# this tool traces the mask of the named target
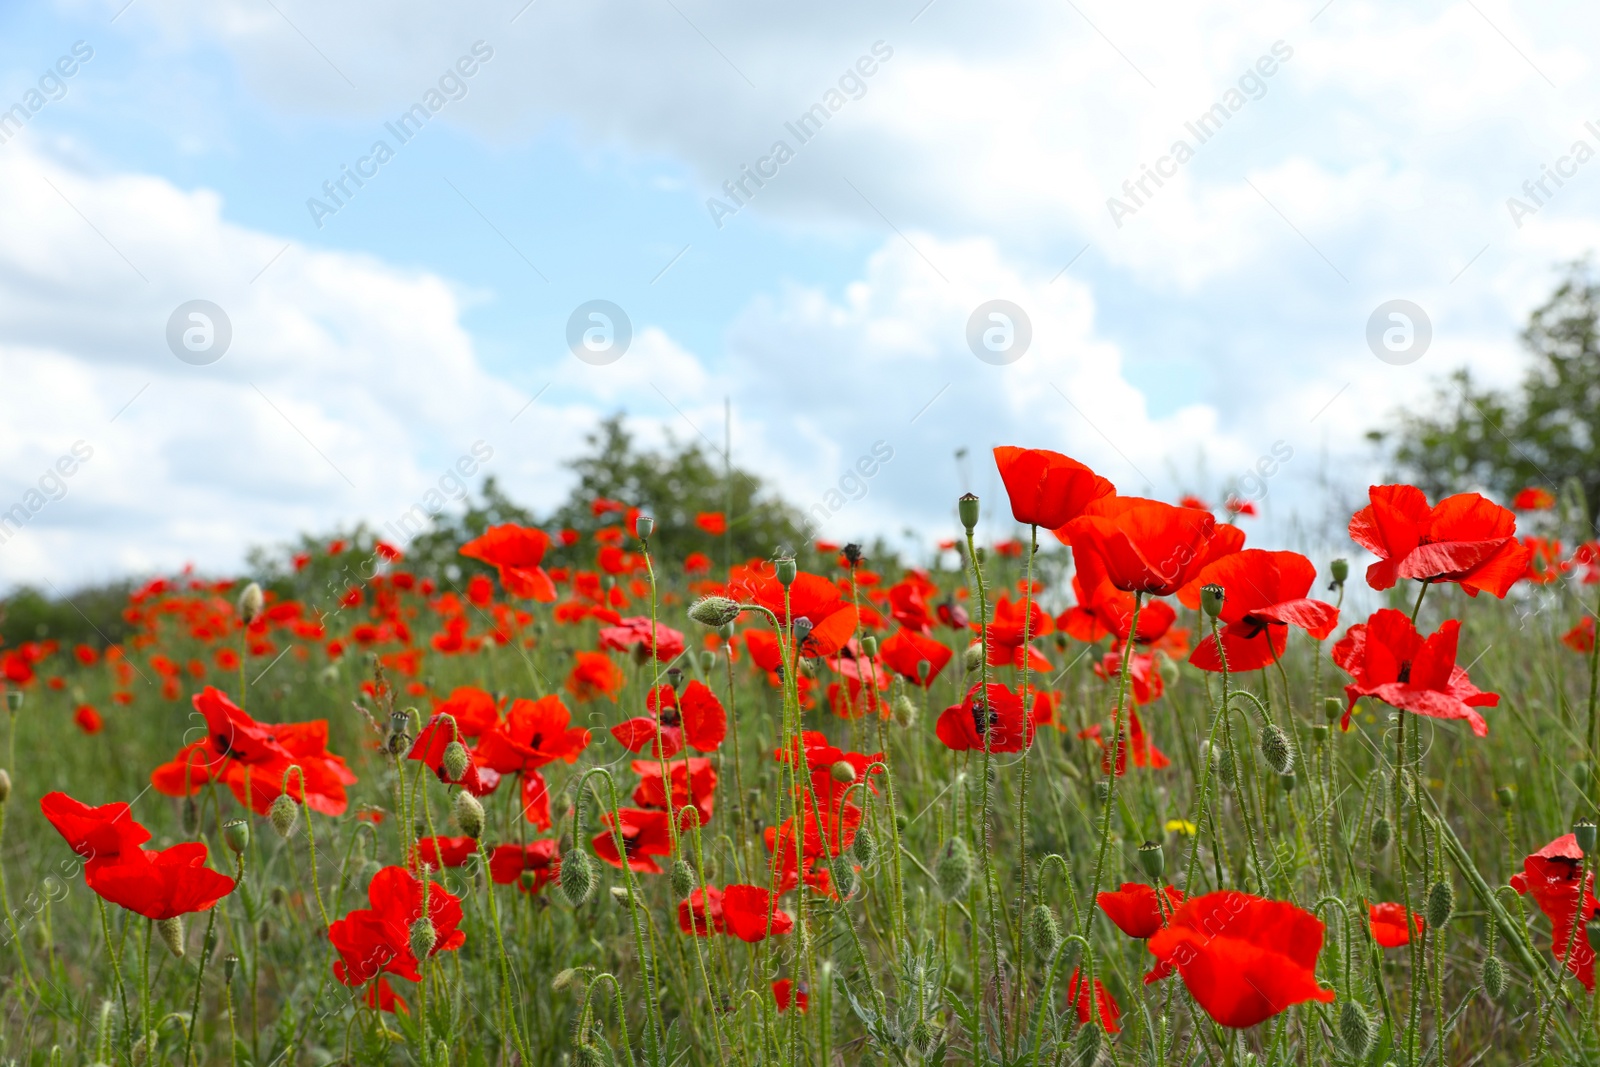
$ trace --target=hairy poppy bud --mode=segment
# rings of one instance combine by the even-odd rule
[[[845,760],[838,760],[831,765],[830,772],[832,778],[837,782],[844,784],[853,783],[857,778],[855,767],[849,762]]]
[[[1235,779],[1235,767],[1232,753],[1226,748],[1213,745],[1213,753],[1219,778],[1225,786],[1233,787]]]
[[[1095,798],[1098,803],[1103,803],[1107,802],[1110,796],[1110,786],[1104,779],[1098,780],[1094,783],[1094,792]]]
[[[432,953],[439,937],[433,923],[429,917],[423,915],[411,924],[409,932],[409,942],[412,953],[420,961],[426,960]]]
[[[1030,946],[1039,957],[1050,957],[1063,939],[1056,917],[1049,907],[1043,904],[1038,904],[1030,912],[1027,931]]]
[[[1289,737],[1283,729],[1274,723],[1268,723],[1262,733],[1260,747],[1263,758],[1269,768],[1279,775],[1289,774],[1293,766],[1293,753]]]
[[[892,717],[896,724],[903,728],[910,728],[916,723],[918,716],[918,706],[907,696],[903,694],[893,700],[891,707]]]
[[[441,759],[441,766],[445,773],[446,778],[449,782],[458,783],[465,777],[470,763],[470,758],[466,748],[459,740],[453,740],[446,746]]]
[[[238,611],[241,619],[246,626],[253,624],[260,616],[264,609],[264,594],[258,582],[250,581],[241,592],[238,599]]]
[[[1358,1061],[1364,1060],[1371,1048],[1375,1035],[1371,1019],[1362,1005],[1353,1000],[1345,999],[1342,1004],[1338,1021],[1338,1030],[1341,1043],[1352,1058]]]
[[[965,530],[970,534],[978,524],[980,512],[979,505],[979,499],[975,494],[967,493],[958,498],[958,516]]]
[[[908,1035],[913,1046],[925,1057],[931,1053],[937,1044],[938,1031],[926,1018],[919,1018],[911,1026]]]
[[[1084,1067],[1092,1067],[1098,1062],[1102,1043],[1100,1026],[1094,1025],[1091,1016],[1091,1023],[1081,1026],[1075,1040],[1076,1063]]]
[[[250,825],[243,820],[231,820],[223,825],[222,834],[224,841],[229,849],[236,854],[241,854],[248,848],[250,839]]]
[[[1495,790],[1496,797],[1500,807],[1504,810],[1509,810],[1514,806],[1516,798],[1516,790],[1514,785],[1502,785]]]
[[[635,518],[635,531],[637,538],[641,541],[647,541],[654,529],[655,521],[652,517],[641,514]]]
[[[1586,819],[1578,822],[1573,826],[1573,834],[1579,847],[1586,856],[1592,855],[1595,851],[1597,832],[1596,824],[1590,820]]]
[[[613,886],[609,888],[609,893],[614,903],[620,907],[624,907],[628,906],[632,897],[629,889],[625,886]]]
[[[1454,911],[1455,905],[1455,897],[1453,887],[1447,877],[1434,883],[1430,888],[1427,896],[1425,917],[1428,925],[1437,931],[1448,923]]]
[[[875,835],[864,825],[857,832],[852,844],[852,855],[862,867],[870,867],[876,858],[877,850]]]
[[[584,1042],[576,1046],[573,1057],[573,1067],[608,1067],[610,1060],[598,1046],[588,1042]]]
[[[850,900],[855,896],[860,886],[859,867],[846,863],[835,866],[832,871],[836,884],[836,889],[841,900]]]
[[[1222,586],[1215,584],[1206,584],[1201,591],[1201,605],[1205,614],[1215,620],[1219,615],[1224,603],[1225,594]]]
[[[671,886],[674,896],[679,899],[688,898],[695,887],[696,879],[694,870],[686,861],[680,858],[674,861],[671,868]]]
[[[1379,816],[1372,825],[1370,836],[1370,842],[1374,851],[1382,851],[1389,844],[1391,837],[1391,825],[1387,817]]]
[[[783,557],[775,560],[775,572],[777,579],[783,587],[788,587],[795,581],[797,574],[797,565],[795,559],[791,557]]]
[[[174,957],[181,959],[185,956],[184,933],[185,933],[181,915],[159,920],[156,925],[162,940]]]
[[[1335,586],[1341,586],[1347,581],[1349,574],[1349,562],[1343,558],[1336,558],[1330,562],[1330,576]]]
[[[1506,985],[1506,973],[1502,962],[1497,956],[1491,955],[1485,959],[1482,969],[1481,979],[1486,993],[1491,999],[1499,1000],[1504,993]]]
[[[286,838],[293,832],[298,819],[299,807],[287,793],[280,793],[274,800],[269,809],[269,818],[275,830],[281,838]]]
[[[585,850],[575,849],[562,857],[559,875],[559,885],[563,895],[573,907],[578,907],[588,899],[594,888],[596,877],[594,862]]]
[[[963,657],[964,670],[970,673],[978,671],[983,664],[984,654],[983,645],[980,643],[969,646],[965,651]]]
[[[476,840],[483,834],[485,817],[482,805],[471,793],[462,790],[457,792],[454,802],[453,813],[456,821],[465,835]]]
[[[1138,860],[1142,869],[1148,877],[1155,881],[1160,881],[1164,874],[1164,853],[1161,843],[1154,841],[1147,841],[1139,846],[1137,853]]]
[[[573,984],[580,976],[580,972],[575,968],[568,967],[558,971],[551,981],[551,989],[558,992]]]
[[[132,1064],[136,1067],[142,1067],[149,1061],[150,1051],[159,1042],[159,1035],[154,1031],[148,1031],[137,1041],[132,1046],[130,1052]]]
[[[970,884],[972,875],[972,856],[966,841],[959,837],[951,837],[940,851],[935,867],[935,878],[938,889],[946,901],[954,901],[965,895]]]
[[[0,769],[0,806],[8,802],[12,787],[12,782],[9,773],[4,769]]]

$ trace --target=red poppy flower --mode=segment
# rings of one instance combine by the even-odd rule
[[[1201,609],[1201,591],[1206,582],[1201,576],[1207,567],[1226,556],[1239,552],[1244,548],[1247,538],[1243,529],[1236,525],[1220,524],[1215,527],[1202,557],[1203,563],[1192,578],[1175,594],[1182,605],[1196,611]]]
[[[1555,506],[1556,497],[1547,489],[1539,487],[1529,487],[1521,490],[1514,497],[1512,507],[1518,511],[1524,511],[1547,510]]]
[[[1022,700],[1016,692],[998,683],[990,683],[983,694],[981,685],[973,685],[961,704],[949,707],[940,715],[936,727],[937,738],[952,751],[984,750],[985,734],[989,734],[989,747],[991,752],[1019,752],[1033,743],[1034,723],[1024,710]]]
[[[439,836],[419,838],[413,850],[413,866],[421,864],[437,869],[462,867],[477,850],[477,843],[473,838],[465,836]]]
[[[1135,707],[1130,707],[1127,712],[1128,732],[1119,753],[1116,773],[1118,777],[1125,775],[1130,755],[1136,768],[1162,769],[1170,765],[1170,759],[1151,742]],[[1102,773],[1110,773],[1111,747],[1104,739],[1104,732],[1100,724],[1093,724],[1078,734],[1079,738],[1093,741],[1102,751],[1101,768]]]
[[[1580,653],[1587,654],[1592,652],[1595,646],[1596,628],[1594,616],[1586,616],[1560,639],[1570,649]]]
[[[1093,983],[1094,993],[1099,1023],[1108,1034],[1120,1033],[1120,1009],[1101,981],[1097,977]],[[1091,1018],[1091,1008],[1089,996],[1089,983],[1083,980],[1079,968],[1075,967],[1069,979],[1067,987],[1067,1001],[1074,1005],[1080,1026],[1087,1024]]]
[[[855,631],[858,621],[856,609],[842,594],[837,584],[827,578],[800,571],[788,589],[788,601],[786,606],[784,586],[774,577],[750,577],[743,583],[752,600],[773,612],[782,626],[788,610],[801,656],[813,657],[831,656],[838,652]]]
[[[405,999],[398,994],[385,977],[380,977],[370,985],[365,996],[365,1002],[368,1007],[391,1014],[409,1014],[409,1007]]]
[[[1499,694],[1480,691],[1456,662],[1460,623],[1450,619],[1425,640],[1402,611],[1381,608],[1364,623],[1353,626],[1332,650],[1333,661],[1353,677],[1345,687],[1347,706],[1341,727],[1348,730],[1350,714],[1358,698],[1369,695],[1396,707],[1433,718],[1466,720],[1477,737],[1486,736],[1489,727],[1475,708],[1498,706]]]
[[[973,629],[981,634],[987,631],[989,666],[1013,665],[1019,668],[1023,666],[1025,631],[1030,642],[1025,652],[1033,671],[1049,671],[1051,664],[1032,645],[1030,641],[1053,631],[1054,621],[1039,605],[1036,600],[1026,599],[1013,601],[1003,593],[994,605],[994,616],[987,628],[973,623]]]
[[[1288,626],[1297,626],[1319,641],[1327,637],[1337,624],[1339,611],[1330,604],[1306,597],[1316,579],[1316,567],[1304,556],[1294,552],[1248,549],[1228,555],[1206,567],[1199,576],[1202,583],[1219,585],[1225,593],[1219,620],[1225,624],[1220,636],[1228,670],[1238,672],[1259,670],[1279,659],[1286,648]],[[1215,637],[1207,634],[1192,654],[1189,662],[1200,669],[1219,672],[1224,668]]]
[[[916,631],[901,629],[881,645],[879,655],[883,663],[910,683],[929,688],[952,657],[953,651],[943,643]]]
[[[207,846],[201,842],[184,842],[157,852],[137,850],[122,852],[115,863],[85,869],[86,884],[104,899],[150,919],[160,921],[208,909],[235,889],[235,880],[206,866]]]
[[[641,655],[647,657],[652,646],[652,621],[646,616],[622,618],[619,625],[601,628],[599,632],[600,648],[613,651],[626,651],[638,647]],[[684,633],[658,622],[654,623],[655,637],[655,656],[659,662],[668,663],[680,656],[686,647]]]
[[[904,629],[923,635],[931,634],[933,622],[928,606],[928,598],[937,595],[938,587],[921,570],[911,570],[903,580],[891,586],[888,591],[888,599],[891,617]]]
[[[61,792],[52,792],[41,798],[40,808],[46,818],[64,838],[71,849],[86,861],[88,870],[118,862],[125,853],[131,855],[137,853],[140,846],[151,838],[151,832],[133,819],[129,804],[119,802],[98,806],[89,806]]]
[[[566,681],[567,690],[579,701],[591,701],[603,695],[615,702],[625,680],[622,672],[605,652],[593,652],[579,651],[574,654],[576,662]]]
[[[775,980],[772,984],[772,991],[777,1008],[780,1013],[788,1010],[792,1002],[797,1004],[799,1012],[804,1013],[808,1012],[808,990],[803,982],[796,991],[792,980],[786,978]]]
[[[509,595],[530,598],[543,602],[553,602],[556,598],[555,586],[549,575],[540,565],[551,540],[543,531],[511,524],[490,526],[485,534],[462,545],[459,551],[461,555],[479,560],[496,568],[503,588]]]
[[[1295,1004],[1310,1000],[1333,1002],[1335,991],[1319,987],[1314,972],[1324,937],[1324,924],[1313,915],[1289,903],[1270,900],[1235,891],[1218,891],[1185,901],[1147,944],[1160,964],[1176,968],[1194,1000],[1219,1024],[1238,1029],[1252,1027]]]
[[[1077,461],[1059,453],[1042,449],[1026,449],[1013,446],[994,447],[994,459],[1008,495],[1014,519],[1019,523],[1057,530],[1079,516],[1090,502],[1115,493],[1112,483]]]
[[[723,892],[723,916],[727,933],[749,943],[757,943],[769,936],[780,936],[793,931],[794,919],[777,907],[775,899],[767,888],[751,885],[736,884],[726,886]]]
[[[1595,988],[1594,970],[1596,954],[1588,942],[1583,924],[1600,915],[1600,904],[1594,893],[1594,879],[1582,873],[1583,855],[1574,835],[1569,833],[1551,842],[1537,852],[1525,858],[1523,871],[1510,878],[1510,886],[1520,894],[1532,894],[1539,908],[1552,923],[1552,952],[1557,961],[1567,961],[1567,967],[1589,991]],[[1582,885],[1580,910],[1580,880]]]
[[[99,733],[103,727],[103,718],[93,706],[88,704],[81,704],[74,713],[74,723],[87,735],[93,735]]]
[[[1376,904],[1369,903],[1369,924],[1372,936],[1379,945],[1385,948],[1401,947],[1410,944],[1410,932],[1407,928],[1405,905],[1398,903],[1385,902]],[[1418,934],[1424,930],[1424,918],[1419,914],[1413,913],[1411,918]]]
[[[763,671],[772,672],[780,671],[782,665],[782,650],[779,638],[770,631],[758,629],[750,629],[743,634],[744,642],[755,664]]]
[[[1365,575],[1370,586],[1380,591],[1393,587],[1399,579],[1459,583],[1471,596],[1485,590],[1501,598],[1525,571],[1532,551],[1517,541],[1515,514],[1475,493],[1456,494],[1430,508],[1422,491],[1410,485],[1388,485],[1369,487],[1370,505],[1354,514],[1348,529],[1352,539],[1378,556]]]
[[[513,701],[504,721],[481,738],[477,754],[487,766],[503,774],[537,769],[556,760],[573,763],[590,742],[590,734],[586,728],[570,727],[571,714],[557,695],[551,694],[536,700],[518,699]]]
[[[703,937],[725,932],[722,889],[707,884],[704,888],[696,887],[687,899],[678,903],[678,922],[681,931]]]
[[[489,865],[492,880],[497,884],[509,884],[515,882],[525,891],[536,892],[559,877],[560,865],[559,843],[555,838],[536,840],[525,845],[505,844],[498,846],[491,852]],[[532,872],[533,876],[531,886],[522,881],[523,872]]]
[[[1164,691],[1164,683],[1155,665],[1154,652],[1134,652],[1129,669],[1130,694],[1133,706],[1143,706],[1160,697]],[[1114,647],[1092,666],[1094,673],[1102,679],[1114,685],[1119,685],[1124,651],[1121,647]]]
[[[662,873],[662,869],[656,862],[654,857],[670,856],[672,845],[667,813],[663,811],[622,808],[620,825],[624,850],[630,870],[645,873]],[[612,830],[613,815],[609,812],[601,812],[601,822],[607,829],[592,839],[592,845],[597,856],[613,866],[622,867],[622,858],[618,853]]]
[[[1133,594],[1117,589],[1108,579],[1103,562],[1091,550],[1074,551],[1075,572],[1072,581],[1077,604],[1056,618],[1056,625],[1075,639],[1092,643],[1110,634],[1118,643],[1125,643],[1132,636],[1137,643],[1146,644],[1159,640],[1176,621],[1176,612],[1162,600],[1146,601],[1139,612],[1137,634],[1132,634],[1135,599]]]
[[[1097,894],[1097,903],[1116,926],[1127,936],[1138,939],[1149,939],[1165,924],[1165,918],[1155,888],[1141,883],[1125,883],[1116,891],[1104,891]],[[1162,889],[1166,899],[1165,910],[1168,915],[1184,901],[1184,894],[1174,887],[1167,886]]]
[[[702,827],[709,823],[713,815],[717,773],[710,758],[689,758],[668,763],[672,789],[672,811],[678,811],[691,804],[698,812]],[[667,799],[663,783],[661,760],[637,760],[632,762],[632,770],[641,777],[633,795],[633,802],[644,808],[667,810]]]
[[[335,977],[343,984],[357,987],[385,972],[417,982],[421,977],[410,939],[410,925],[423,916],[423,883],[402,867],[389,866],[374,874],[368,889],[370,908],[354,910],[329,925],[328,937],[341,958],[333,964]],[[462,918],[460,899],[435,882],[427,888],[427,914],[438,936],[430,956],[460,948],[465,942],[465,933],[458,928]]]
[[[696,514],[695,523],[698,528],[712,536],[720,536],[726,532],[727,524],[725,515],[721,512],[702,512]]]
[[[493,696],[482,689],[472,686],[460,686],[453,689],[447,699],[435,703],[434,710],[435,714],[449,713],[455,719],[461,738],[474,739],[495,727],[500,719],[499,708]]]
[[[1082,513],[1057,533],[1075,549],[1096,553],[1104,563],[1107,578],[1118,590],[1160,596],[1173,594],[1195,577],[1205,564],[1208,547],[1217,523],[1210,513],[1135,497],[1106,496],[1090,502]]]

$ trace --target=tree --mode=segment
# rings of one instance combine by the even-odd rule
[[[1431,401],[1419,409],[1398,412],[1390,429],[1371,431],[1369,438],[1389,446],[1398,474],[1436,497],[1460,490],[1463,485],[1481,485],[1507,498],[1526,486],[1540,486],[1569,499],[1581,490],[1581,500],[1573,500],[1592,529],[1600,499],[1600,283],[1587,260],[1573,263],[1549,300],[1533,312],[1520,340],[1533,359],[1518,389],[1504,392],[1479,386],[1467,369],[1458,370],[1436,385]]]

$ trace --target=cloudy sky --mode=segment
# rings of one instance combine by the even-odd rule
[[[1218,0],[1153,8],[1091,0],[894,0],[778,6],[715,0],[491,0],[458,6],[400,0],[66,0],[0,8],[0,506],[28,508],[28,524],[0,545],[0,582],[73,582],[179,566],[232,567],[247,546],[342,522],[395,519],[479,441],[494,449],[485,469],[537,507],[554,503],[568,483],[562,466],[600,415],[626,409],[645,436],[722,441],[730,401],[734,458],[809,505],[881,441],[894,456],[824,531],[945,536],[957,493],[997,489],[986,449],[1000,442],[1052,447],[1092,463],[1126,492],[1221,494],[1276,449],[1291,456],[1263,485],[1261,522],[1281,539],[1318,524],[1374,470],[1364,431],[1462,363],[1499,382],[1518,377],[1516,330],[1567,261],[1595,247],[1600,186],[1600,71],[1582,45],[1597,38],[1600,9],[1565,1],[1521,9],[1499,0],[1388,5],[1351,0]],[[47,474],[75,447],[91,453],[68,477]],[[607,301],[627,319],[588,320],[590,302]],[[1384,318],[1398,299],[1411,322]]]

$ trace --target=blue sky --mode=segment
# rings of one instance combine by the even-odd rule
[[[1489,2],[1417,5],[1209,2],[1146,15],[1108,3],[967,5],[951,0],[769,12],[718,0],[570,5],[516,0],[455,11],[417,3],[315,5],[295,0],[86,0],[0,9],[0,109],[19,101],[80,40],[95,54],[0,152],[0,512],[19,501],[75,440],[92,441],[96,456],[0,550],[0,583],[42,576],[70,582],[131,570],[235,565],[248,544],[403,511],[475,440],[493,443],[491,470],[527,500],[548,505],[566,485],[562,464],[600,414],[626,408],[644,435],[721,440],[724,397],[733,399],[736,456],[803,505],[818,500],[857,456],[886,441],[897,458],[827,526],[833,537],[914,527],[930,542],[943,534],[959,481],[951,452],[1009,442],[1057,448],[1098,466],[1126,492],[1222,494],[1280,441],[1296,455],[1265,488],[1263,534],[1315,524],[1377,473],[1361,433],[1455,365],[1514,381],[1516,327],[1552,285],[1555,265],[1594,246],[1599,163],[1577,166],[1518,227],[1505,203],[1586,139],[1597,72],[1578,47],[1598,17],[1573,3],[1532,14]],[[494,50],[450,101],[320,228],[305,204],[478,43]],[[206,367],[179,362],[164,342],[168,314],[193,298],[222,306],[235,330],[229,353]],[[1422,306],[1435,331],[1429,352],[1406,367],[1377,360],[1364,339],[1373,309],[1397,297]],[[592,298],[625,308],[635,341],[615,365],[589,366],[567,350],[567,317]],[[965,329],[975,307],[998,298],[1025,309],[1035,339],[1016,362],[992,367],[970,352]],[[706,202],[784,139],[794,154],[738,213],[715,225]],[[839,107],[804,145],[786,126],[836,89]],[[1222,127],[1201,143],[1188,126],[1215,107]],[[995,488],[987,462],[974,464],[978,491]],[[1149,167],[1169,176],[1131,195]],[[1180,138],[1194,159],[1169,161]]]

